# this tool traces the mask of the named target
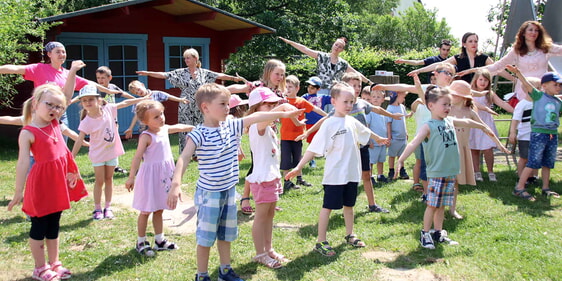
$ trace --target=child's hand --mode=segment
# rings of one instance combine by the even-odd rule
[[[407,75],[411,77],[415,76],[416,74],[417,76],[419,71],[418,70],[414,70],[410,72],[407,74]]]
[[[393,115],[392,113],[392,118],[396,120],[401,120],[401,118],[405,115],[398,113],[394,113]]]
[[[243,84],[247,84],[248,81],[243,77],[239,76],[239,75],[236,71],[236,76],[238,79],[238,81],[241,81],[245,83]]]
[[[393,179],[398,179],[400,173],[398,172],[402,169],[403,165],[403,162],[399,161],[397,161],[397,163],[395,167],[395,171],[396,171]]]
[[[386,146],[390,145],[390,140],[387,138],[382,138],[382,137],[378,139],[377,138],[376,142],[381,145],[388,145]]]
[[[513,74],[518,74],[519,72],[519,70],[517,66],[513,65],[506,65],[506,69],[509,71],[515,73]]]
[[[383,86],[384,85],[378,84],[374,86],[370,89],[373,90],[383,91],[385,90]]]
[[[308,133],[306,132],[296,137],[294,141],[296,141],[297,142],[308,138]]]
[[[132,129],[127,129],[125,132],[125,138],[128,139],[132,138]]]
[[[373,149],[375,146],[373,142],[369,142],[369,148]]]
[[[186,98],[182,98],[180,99],[181,101],[180,102],[184,104],[188,104],[189,102],[190,101]]]
[[[501,151],[507,154],[511,154],[512,152],[505,147],[506,146],[501,145],[500,148]]]
[[[285,175],[285,180],[290,180],[295,177],[300,170],[299,170],[295,168],[294,168]]]
[[[8,203],[8,207],[7,210],[10,211],[14,208],[13,207],[20,203],[23,199],[23,192],[16,192],[13,199]]]
[[[66,178],[68,185],[71,189],[75,187],[78,180],[81,178],[79,173],[78,172],[74,173],[69,172],[68,174],[67,172]]]
[[[86,64],[81,60],[74,60],[73,62],[72,60],[70,71],[75,72],[76,72],[86,66]]]
[[[134,189],[134,179],[130,178],[128,178],[125,184],[126,189],[130,192],[131,191]]]
[[[174,209],[176,208],[178,200],[181,202],[183,202],[181,197],[182,193],[181,190],[180,185],[178,185],[174,187],[169,191],[168,195],[167,204],[169,208],[173,210]]]
[[[296,118],[303,113],[304,113],[304,109],[297,109],[299,110],[286,111],[284,112],[285,118]]]

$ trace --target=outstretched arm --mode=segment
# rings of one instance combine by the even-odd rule
[[[517,66],[508,65],[507,64],[506,69],[514,73],[521,82],[522,84],[522,89],[526,92],[524,93],[529,93],[533,91],[533,89],[535,89],[526,78],[520,71]]]
[[[63,88],[63,92],[65,95],[67,101],[67,105],[69,105],[73,103],[72,96],[73,96],[76,83],[76,75],[77,71],[81,69],[87,65],[82,61],[80,60],[76,60],[72,62],[70,70],[69,70],[65,84]]]
[[[413,74],[417,74],[422,73],[434,71],[438,64],[439,63],[435,63],[430,65],[411,71],[412,72],[408,73],[408,76],[413,76]],[[449,63],[455,65],[457,64],[456,61],[455,57],[451,57],[444,61],[444,63]]]
[[[166,79],[166,77],[165,72],[160,72],[144,71],[140,70],[142,71],[136,71],[137,74],[141,76],[147,76],[160,79]]]
[[[361,81],[370,85],[374,83],[366,77],[360,72],[356,70],[351,66],[349,65],[347,69],[346,68],[346,72],[349,72],[356,73],[361,77]]]
[[[22,75],[25,74],[25,70],[26,66],[24,65],[3,65],[1,66],[0,67],[0,74],[18,74]]]
[[[397,64],[403,64],[414,65],[421,66],[419,65],[424,65],[424,60],[410,60],[402,59],[398,59],[394,61]]]
[[[279,39],[292,46],[304,54],[312,58],[317,59],[318,55],[318,51],[313,50],[301,44],[282,37],[278,37]]]

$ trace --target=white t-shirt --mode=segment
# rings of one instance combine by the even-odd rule
[[[246,177],[246,180],[252,183],[259,183],[266,182],[281,178],[281,175],[279,170],[280,160],[280,151],[278,145],[278,141],[275,133],[271,127],[267,126],[264,134],[260,136],[257,128],[257,124],[252,124],[249,129],[249,137],[251,152],[252,150],[253,169],[252,173]]]
[[[517,128],[518,131],[517,136],[518,140],[530,141],[531,125],[531,115],[533,106],[533,102],[523,99],[518,103],[514,109],[512,119],[520,122]]]
[[[322,184],[333,185],[342,185],[351,182],[359,182],[361,177],[361,165],[359,149],[359,145],[363,145],[367,144],[371,134],[370,130],[356,119],[350,116],[340,117],[332,117],[326,119],[318,131],[307,150],[314,153],[318,156],[325,155],[326,159]]]

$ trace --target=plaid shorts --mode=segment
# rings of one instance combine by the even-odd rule
[[[451,177],[429,178],[428,190],[427,199],[427,205],[429,206],[438,208],[444,206],[452,206],[454,197],[454,189],[456,178],[456,176],[449,176]]]
[[[225,191],[215,192],[208,191],[197,188],[194,197],[194,202],[197,209],[197,225],[196,234],[197,244],[201,246],[208,247],[213,246],[215,240],[220,240],[230,242],[234,241],[238,237],[237,218],[237,206],[235,200],[235,186]]]

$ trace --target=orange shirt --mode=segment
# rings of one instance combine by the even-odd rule
[[[293,122],[290,118],[282,118],[281,121],[281,130],[280,128],[281,136],[281,140],[289,140],[294,141],[295,138],[300,135],[303,134],[306,127],[304,126],[295,126]],[[309,113],[314,109],[314,105],[309,102],[305,99],[300,97],[294,98],[286,98],[289,104],[294,106],[299,109],[305,109],[305,113]],[[298,117],[299,121],[305,118],[305,114],[303,113]]]

